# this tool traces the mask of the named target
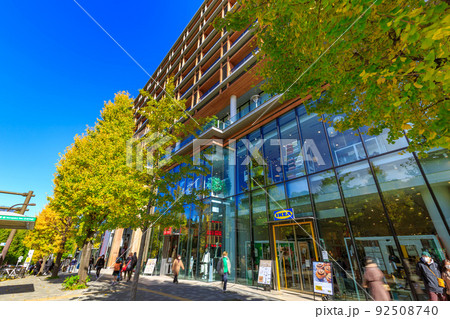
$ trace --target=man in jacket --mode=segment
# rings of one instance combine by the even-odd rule
[[[431,301],[443,301],[447,300],[444,290],[445,288],[440,286],[439,283],[438,278],[441,279],[441,273],[437,264],[433,260],[429,252],[424,251],[416,267],[417,274],[423,281],[427,292]]]
[[[227,280],[228,274],[230,274],[231,270],[231,263],[227,255],[227,251],[223,251],[222,258],[219,259],[217,266],[217,270],[222,277],[223,285],[223,290],[224,294],[226,292]]]
[[[178,277],[181,267],[184,271],[184,265],[181,259],[181,255],[179,255],[178,254],[177,259],[175,259],[172,265],[172,271],[174,275],[174,278],[173,283],[179,284],[178,283]]]

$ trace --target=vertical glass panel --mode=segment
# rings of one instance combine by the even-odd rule
[[[259,264],[260,259],[264,259],[269,254],[270,256],[269,240],[268,221],[267,217],[266,198],[266,194],[263,188],[252,192],[252,219],[254,242],[254,258],[255,256],[253,271],[253,278],[254,282],[257,281],[257,277]]]
[[[226,175],[224,157],[224,149],[220,146],[215,145],[211,147],[214,153],[210,156],[212,163],[212,167],[211,178],[207,187],[211,189],[211,196],[216,197],[223,197],[227,192]]]
[[[213,266],[212,261],[213,261],[211,248],[210,245],[210,238],[207,236],[212,218],[212,212],[210,204],[210,199],[204,202],[207,206],[201,211],[200,218],[199,244],[198,259],[199,257],[199,266],[197,274],[197,278],[201,280],[208,281],[212,281],[212,270]]]
[[[266,167],[263,154],[263,143],[261,135],[260,130],[258,130],[248,135],[249,145],[250,164],[251,178],[251,182],[250,182],[252,189],[262,187],[265,185]]]
[[[280,143],[282,150],[282,158],[284,170],[287,179],[291,179],[305,175],[304,159],[301,148],[302,145],[299,133],[296,117],[295,110],[292,110],[278,119],[280,127],[281,140]]]
[[[188,237],[189,235],[188,248],[188,258],[189,262],[186,265],[186,271],[187,269],[186,276],[189,278],[197,278],[198,260],[198,247],[199,225],[199,210],[197,206],[191,205],[191,214],[189,232]]]
[[[286,203],[286,196],[284,186],[283,184],[278,184],[267,189],[268,194],[269,210],[269,219],[273,221],[274,217],[273,213],[278,210],[285,209],[287,208]]]
[[[224,170],[224,177],[223,181],[224,183],[224,187],[223,196],[226,197],[233,195],[235,195],[236,183],[236,165],[235,144],[230,147],[224,148],[223,150],[224,162],[223,160]]]
[[[449,150],[445,149],[438,149],[429,153],[427,158],[420,159],[421,164],[430,185],[438,202],[447,222],[447,225],[450,225],[450,169]],[[450,247],[447,247],[447,251],[450,251]]]
[[[428,251],[432,256],[435,261],[440,263],[445,258],[443,250],[440,243],[449,244],[450,240],[449,234],[437,209],[413,156],[410,154],[398,155],[400,154],[391,154],[371,160],[382,190],[389,214],[402,247],[402,252],[405,258],[405,263],[413,270],[420,257],[422,251]],[[417,277],[413,277],[412,280],[418,282],[422,289],[424,288],[423,282]],[[422,295],[423,300],[428,296]]]
[[[353,246],[351,243],[351,235],[346,221],[344,209],[343,209],[335,175],[332,171],[328,171],[309,177],[311,190],[315,207],[320,237],[320,245],[319,250],[326,250],[334,267],[335,298],[347,300],[365,300],[365,293],[358,288],[357,282],[361,282],[361,277]]]
[[[227,251],[231,264],[232,271],[228,278],[229,281],[234,281],[237,273],[236,266],[237,253],[236,242],[236,233],[237,235],[236,221],[235,197],[231,197],[223,200],[222,210],[224,214],[223,240],[223,246],[225,251]]]
[[[375,260],[380,270],[384,273],[387,285],[389,284],[394,300],[413,300],[413,296],[410,290],[405,271],[401,262],[401,258],[389,227],[382,203],[371,172],[368,162],[364,161],[359,163],[343,167],[337,170],[338,175],[341,185],[348,214],[360,260],[364,260],[365,257],[370,257]]]
[[[276,246],[275,250],[277,254],[277,266],[279,274],[280,286],[281,289],[302,289],[301,278],[297,251],[298,251],[297,243],[295,239],[295,232],[293,226],[286,226],[284,227],[275,227],[274,231],[276,240]]]
[[[384,129],[380,135],[373,136],[367,134],[368,130],[367,126],[360,128],[362,134],[362,138],[366,147],[367,152],[369,156],[373,156],[399,149],[404,148],[408,146],[408,142],[404,136],[396,141],[392,144],[387,141],[387,134],[389,131],[388,129]]]
[[[320,118],[315,114],[308,115],[304,106],[303,105],[296,109],[299,119],[303,143],[303,154],[307,167],[308,173],[312,174],[313,173],[331,168],[332,163],[322,122],[320,122]]]
[[[289,201],[289,206],[294,209],[294,213],[296,218],[302,217],[306,217],[313,216],[309,191],[307,182],[306,178],[303,178],[288,182],[286,185]]]
[[[217,264],[219,260],[222,256],[223,248],[223,237],[224,215],[224,207],[222,199],[212,198],[211,201],[211,219],[207,220],[206,241],[206,247],[210,254],[210,274],[212,271],[212,276],[209,276],[209,281],[213,280],[219,280],[221,279],[220,275],[217,271]]]
[[[280,147],[280,142],[277,129],[276,121],[272,121],[272,122],[263,127],[262,129],[264,141],[264,155],[267,166],[267,170],[268,174],[267,183],[268,185],[279,182],[283,180],[282,164],[281,160]]]
[[[236,248],[237,254],[236,279],[237,283],[248,285],[252,285],[252,271],[253,267],[251,251],[251,238],[250,211],[249,198],[248,194],[241,194],[236,197],[237,216],[236,233]]]
[[[343,116],[335,116],[332,120],[332,124],[326,123],[327,136],[328,135],[332,153],[336,166],[342,165],[366,158],[363,146],[359,135],[357,137],[358,131],[348,130],[342,133],[337,131],[334,126],[335,123],[343,119]]]
[[[247,149],[243,142],[239,140],[236,145],[237,149],[236,154],[237,163],[236,164],[236,187],[237,185],[236,193],[241,193],[248,190],[249,175],[248,166],[244,161],[248,161],[247,156]]]

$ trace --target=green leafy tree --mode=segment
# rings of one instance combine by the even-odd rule
[[[264,60],[260,72],[267,81],[263,89],[270,93],[284,93],[283,99],[288,100],[298,96],[311,96],[317,102],[306,104],[308,111],[326,115],[324,120],[331,122],[338,115],[345,115],[343,119],[336,120],[335,126],[341,131],[369,126],[369,134],[379,134],[385,129],[389,130],[388,139],[391,143],[405,133],[410,141],[409,150],[423,152],[433,147],[450,147],[449,123],[450,101],[449,95],[450,73],[449,63],[450,43],[450,1],[401,0],[397,1],[350,0],[334,1],[278,0],[241,0],[237,6],[223,18],[216,19],[215,24],[216,29],[241,30],[251,25],[254,31],[257,44],[261,51],[260,58]]]
[[[141,95],[147,99],[147,103],[137,112],[147,119],[146,124],[147,135],[140,139],[136,139],[128,144],[129,164],[137,168],[133,173],[133,179],[140,181],[134,185],[138,187],[131,191],[138,197],[147,199],[140,209],[136,210],[137,214],[130,215],[127,224],[142,230],[142,235],[137,264],[139,268],[142,263],[146,236],[151,227],[162,229],[169,227],[179,228],[184,225],[186,221],[183,217],[185,204],[194,204],[201,207],[202,203],[200,197],[210,192],[195,189],[189,184],[185,192],[179,185],[181,180],[186,179],[194,180],[200,176],[206,175],[209,171],[205,165],[193,165],[192,155],[180,155],[170,154],[170,149],[184,138],[194,134],[203,128],[205,124],[212,120],[211,118],[194,119],[191,114],[186,111],[186,100],[177,100],[173,98],[175,87],[172,77],[165,83],[165,95],[159,100],[154,99],[146,90],[140,90]],[[136,271],[133,281],[130,299],[135,300],[140,271]],[[170,171],[170,167],[180,166],[178,173]]]
[[[141,183],[136,187],[137,180],[131,178],[133,173],[132,169],[126,165],[126,141],[132,137],[134,125],[132,109],[133,101],[127,93],[121,92],[115,95],[114,102],[108,101],[101,113],[101,117],[93,128],[88,128],[83,136],[76,136],[75,141],[62,157],[57,166],[54,195],[51,205],[54,210],[63,215],[72,217],[74,225],[74,237],[77,244],[82,250],[79,272],[80,282],[86,282],[89,261],[93,242],[106,230],[124,227],[129,215],[136,214],[138,207],[142,207],[141,198],[131,191],[137,188],[143,188]]]
[[[4,262],[8,264],[16,264],[20,256],[26,257],[28,250],[24,240],[27,235],[29,231],[27,230],[18,230],[11,244],[7,254],[5,258]],[[0,229],[0,242],[6,242],[11,231],[12,230]]]

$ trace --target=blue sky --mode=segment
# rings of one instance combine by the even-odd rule
[[[33,216],[39,213],[45,204],[47,195],[51,195],[53,187],[52,179],[59,156],[72,143],[74,135],[83,133],[87,125],[93,126],[105,101],[112,99],[116,91],[128,91],[134,98],[149,79],[147,75],[71,0],[18,1],[2,0],[0,14],[0,190],[19,192],[35,191],[36,196],[32,201],[37,207],[31,207],[27,215]],[[77,0],[151,75],[202,3],[198,0],[179,1],[107,0]],[[0,195],[0,206],[10,206],[23,201],[23,197]]]

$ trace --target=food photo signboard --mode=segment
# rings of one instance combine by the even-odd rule
[[[333,295],[333,286],[332,267],[331,263],[327,262],[313,262],[314,284],[314,292],[317,293],[329,295]]]

